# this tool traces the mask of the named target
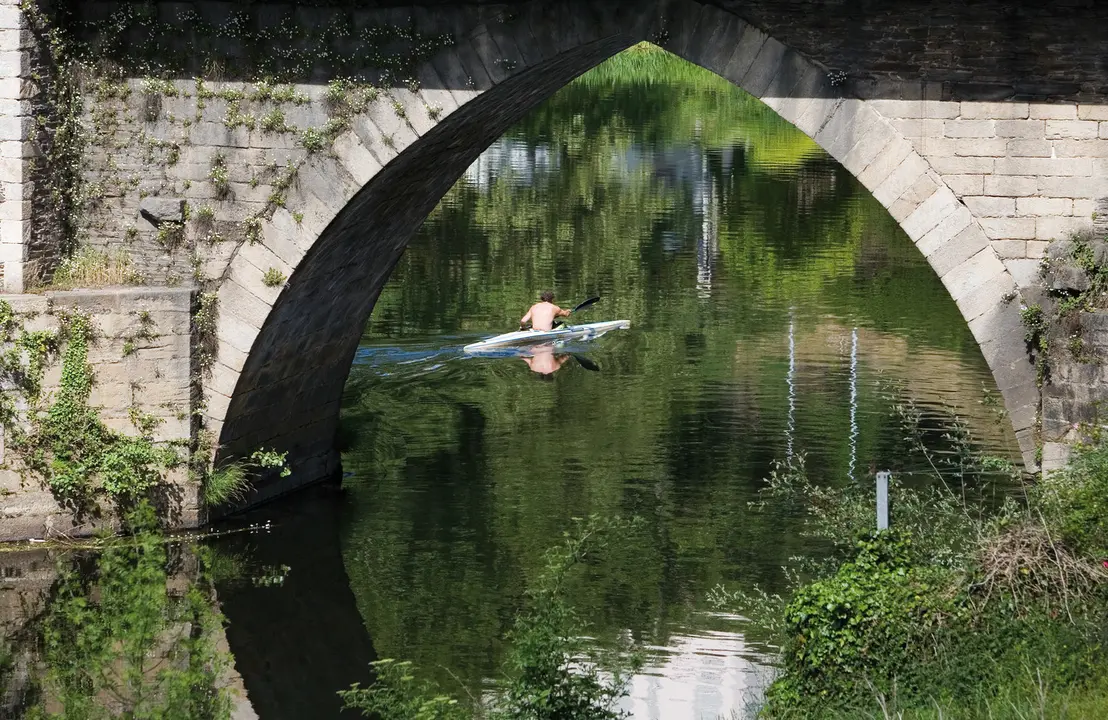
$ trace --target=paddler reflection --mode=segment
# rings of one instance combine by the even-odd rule
[[[570,358],[570,354],[566,353],[555,355],[553,343],[531,346],[522,357],[532,371],[546,378],[551,378],[553,373],[559,369]]]

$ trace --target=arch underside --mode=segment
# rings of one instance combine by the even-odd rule
[[[252,504],[339,471],[338,456],[333,447],[343,389],[366,321],[396,262],[430,211],[480,153],[523,116],[580,74],[644,38],[729,80],[759,98],[809,136],[854,174],[891,213],[928,259],[961,310],[996,379],[1029,469],[1035,469],[1035,425],[1039,400],[1034,371],[1023,347],[1017,285],[967,208],[902,135],[863,100],[843,96],[824,68],[726,11],[692,2],[677,2],[586,18],[554,6],[531,5],[516,21],[481,26],[425,68],[421,94],[446,108],[442,119],[410,134],[383,161],[378,128],[362,121],[335,145],[335,157],[311,160],[287,205],[305,208],[306,221],[295,224],[283,208],[263,228],[263,242],[238,252],[220,289],[220,375],[207,395],[209,425],[220,434],[220,457],[241,456],[263,446],[288,451],[293,477],[264,482],[246,504]],[[270,300],[249,295],[235,281],[238,271],[255,273],[269,261],[289,268],[290,281]]]

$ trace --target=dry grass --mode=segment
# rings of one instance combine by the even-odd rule
[[[111,253],[86,247],[80,249],[72,256],[62,261],[56,269],[52,280],[35,289],[44,290],[67,290],[79,288],[96,288],[109,286],[142,284],[143,279],[135,270],[130,256],[122,250]]]
[[[1065,609],[1069,613],[1070,602],[1083,596],[1099,584],[1108,580],[1108,570],[1103,565],[1076,556],[1051,534],[1045,523],[1028,520],[986,538],[981,545],[978,559],[984,575],[976,588],[985,605],[993,598],[1007,596],[1021,602],[1059,596]]]

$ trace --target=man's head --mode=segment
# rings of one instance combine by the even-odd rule
[[[552,291],[546,290],[541,293],[540,296],[541,301],[551,303],[554,299],[554,295]]]

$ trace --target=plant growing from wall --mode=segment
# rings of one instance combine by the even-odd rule
[[[38,88],[44,111],[35,116],[36,143],[42,153],[42,164],[35,178],[45,185],[47,192],[43,194],[49,204],[47,212],[59,226],[61,249],[66,255],[77,247],[82,227],[85,184],[82,159],[89,140],[82,119],[84,104],[80,89],[80,67],[74,61],[71,39],[58,28],[52,25],[35,0],[22,0],[19,6],[30,30],[36,39],[46,66],[45,72],[33,72],[32,79]]]
[[[226,199],[230,193],[229,175],[226,163],[226,156],[221,152],[215,155],[212,160],[212,166],[209,175],[209,179],[211,182],[217,199]]]
[[[214,364],[218,345],[217,329],[218,325],[218,311],[219,303],[218,294],[214,292],[203,292],[198,295],[197,306],[193,314],[193,327],[196,338],[196,361],[202,373],[208,373]]]
[[[213,469],[205,475],[203,482],[203,497],[209,507],[216,507],[231,501],[243,500],[252,487],[249,477],[270,470],[277,470],[280,477],[287,477],[292,473],[287,464],[287,453],[278,453],[273,450],[261,450],[254,451],[248,459],[239,461],[231,461]]]
[[[1073,232],[1068,238],[1050,245],[1040,268],[1040,279],[1043,285],[1039,290],[1042,300],[1021,308],[1021,319],[1026,329],[1025,338],[1029,352],[1036,366],[1039,385],[1049,381],[1051,361],[1060,352],[1066,352],[1077,362],[1092,363],[1100,360],[1081,336],[1081,314],[1106,307],[1108,294],[1108,238],[1098,237],[1092,229]]]
[[[19,454],[23,469],[40,479],[51,491],[60,505],[74,512],[78,518],[97,512],[101,498],[128,507],[139,501],[160,481],[164,471],[180,463],[180,458],[175,448],[156,445],[151,436],[153,428],[144,423],[139,436],[130,436],[108,428],[89,404],[93,383],[92,369],[88,362],[89,345],[93,340],[92,326],[88,317],[80,313],[63,316],[61,336],[64,345],[60,385],[45,406],[28,413],[29,431],[20,434],[13,445]]]
[[[263,283],[268,287],[276,287],[282,285],[286,281],[287,277],[276,268],[270,267],[272,268],[267,269],[263,276]]]

